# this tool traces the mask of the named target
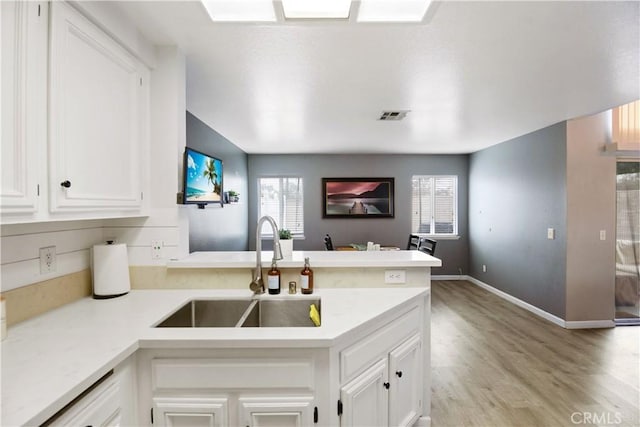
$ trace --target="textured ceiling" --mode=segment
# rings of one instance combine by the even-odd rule
[[[213,24],[199,2],[123,2],[120,6],[155,45],[178,45],[187,57],[187,109],[247,153],[469,153],[560,121],[601,111],[640,98],[640,2],[517,2],[455,1],[434,3],[422,24],[374,24],[301,22],[280,24]],[[383,110],[411,110],[403,121],[377,121]]]

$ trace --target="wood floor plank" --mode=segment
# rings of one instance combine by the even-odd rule
[[[608,329],[566,330],[465,281],[432,281],[432,426],[507,426],[554,426],[593,425],[640,426],[640,327],[627,326]]]

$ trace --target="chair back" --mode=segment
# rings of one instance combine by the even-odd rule
[[[324,238],[325,249],[329,251],[333,251],[334,249],[331,237],[327,234],[326,234]]]
[[[415,234],[410,234],[407,246],[407,250],[413,250],[418,249],[419,243],[419,236]]]
[[[417,249],[422,252],[426,253],[430,255],[434,255],[437,242],[437,241],[429,238],[423,237],[422,236],[419,240],[418,247]]]

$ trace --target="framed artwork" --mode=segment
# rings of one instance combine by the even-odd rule
[[[394,217],[394,178],[322,178],[323,192],[323,218],[369,218]]]

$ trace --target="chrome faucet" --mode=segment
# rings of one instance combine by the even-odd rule
[[[250,285],[250,289],[256,294],[260,294],[264,293],[264,282],[262,278],[261,253],[262,247],[262,243],[260,234],[262,226],[266,220],[270,225],[273,232],[273,253],[272,264],[279,260],[283,259],[280,246],[278,229],[275,220],[269,216],[263,216],[258,221],[256,231],[256,267],[253,279]]]

